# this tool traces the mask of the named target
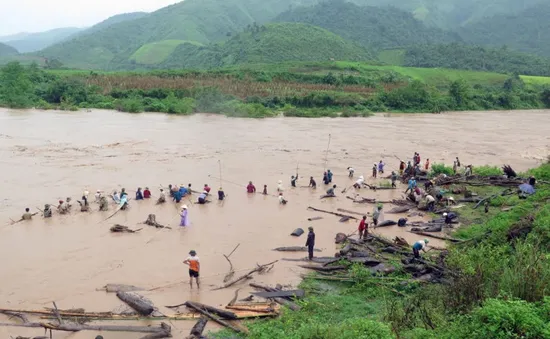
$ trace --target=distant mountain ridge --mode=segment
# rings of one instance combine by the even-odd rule
[[[59,28],[46,31],[45,32],[16,34],[12,37],[21,37],[18,39],[5,41],[5,43],[17,49],[21,53],[35,52],[62,41],[83,30],[83,28],[71,27],[67,27],[65,28]]]
[[[19,54],[17,50],[15,48],[4,43],[0,43],[0,57],[5,57],[14,56]]]

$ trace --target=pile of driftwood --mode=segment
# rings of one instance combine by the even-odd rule
[[[313,264],[301,265],[300,267],[316,271],[317,275],[308,275],[303,278],[321,280],[330,280],[354,283],[358,282],[349,271],[351,266],[355,264],[360,264],[368,268],[372,274],[372,278],[361,278],[362,283],[369,282],[384,287],[397,294],[403,294],[394,288],[398,285],[410,282],[440,282],[446,274],[451,273],[449,270],[437,263],[422,259],[413,257],[411,247],[403,238],[396,237],[392,240],[370,234],[368,238],[357,240],[347,236],[345,244],[337,254],[333,257],[314,258]],[[393,277],[392,274],[398,270],[412,274],[412,279]],[[396,267],[394,262],[401,257],[402,266]],[[335,238],[342,238],[342,235],[338,236]],[[435,247],[431,249],[442,250]]]

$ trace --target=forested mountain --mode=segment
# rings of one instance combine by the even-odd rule
[[[501,46],[505,45],[510,48],[534,54],[550,56],[550,2],[533,7],[514,15],[503,15],[497,16],[469,25],[459,32],[466,42],[489,46]]]
[[[142,12],[134,12],[128,13],[120,14],[113,16],[80,32],[79,34],[88,34],[96,32],[118,23],[138,19],[146,16],[150,13]]]
[[[424,22],[428,25],[448,29],[454,29],[464,25],[482,20],[485,18],[503,14],[513,14],[531,7],[535,5],[547,2],[547,0],[351,0],[360,5],[385,6],[394,6],[412,13],[416,18]]]
[[[419,45],[411,47],[406,50],[404,55],[403,66],[434,68],[438,67],[447,68],[486,71],[502,73],[515,73],[525,75],[541,75],[550,76],[550,58],[541,57],[513,51],[506,48],[488,48],[477,46],[471,46],[460,44],[448,44],[446,45]]]
[[[169,68],[207,68],[227,66],[248,63],[272,63],[288,61],[317,61],[342,60],[359,61],[374,60],[373,56],[363,48],[352,42],[346,40],[322,28],[300,23],[276,23],[263,26],[252,25],[243,32],[235,36],[228,41],[222,44],[203,47],[187,43],[179,45],[162,66]]]
[[[179,3],[163,8],[144,17],[111,25],[92,34],[83,35],[57,45],[48,48],[40,52],[41,56],[58,59],[67,65],[85,68],[106,67],[114,63],[125,63],[130,56],[144,44],[164,40],[181,40],[205,43],[221,41],[238,32],[254,22],[263,23],[272,19],[292,5],[310,4],[318,2],[314,0],[186,0]]]
[[[18,51],[14,48],[13,47],[3,43],[0,43],[0,57],[13,56],[18,54]]]
[[[35,52],[62,41],[81,31],[81,28],[71,27],[67,27],[65,28],[61,28],[50,30],[43,32],[25,34],[23,37],[17,40],[11,40],[3,42],[17,49],[21,53]]]
[[[412,14],[393,7],[358,6],[343,0],[334,0],[320,3],[311,7],[299,7],[280,14],[274,21],[291,22],[301,22],[322,27],[347,39],[355,41],[366,47],[373,49],[382,49],[414,45],[419,44],[456,42],[462,40],[457,34],[444,31],[438,28],[427,27],[421,22],[415,19]]]

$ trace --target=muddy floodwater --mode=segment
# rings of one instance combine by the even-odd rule
[[[519,171],[538,165],[550,152],[550,111],[494,112],[377,116],[366,119],[314,119],[280,118],[257,120],[228,118],[216,115],[172,116],[161,114],[126,114],[110,111],[71,112],[15,111],[0,109],[0,259],[0,308],[41,309],[55,301],[60,308],[84,308],[88,311],[120,311],[126,309],[115,295],[95,290],[109,283],[132,284],[149,289],[143,293],[165,314],[174,314],[164,306],[192,300],[216,306],[224,305],[234,296],[234,288],[212,291],[213,287],[220,286],[229,266],[223,256],[241,244],[231,257],[238,275],[259,264],[285,258],[303,258],[307,253],[286,253],[271,251],[277,246],[304,246],[305,236],[297,238],[288,235],[296,228],[314,226],[317,236],[318,256],[332,256],[335,252],[334,236],[337,232],[352,233],[357,227],[356,220],[340,224],[335,216],[307,211],[308,206],[334,211],[341,208],[363,213],[372,212],[373,205],[355,204],[344,196],[358,193],[365,197],[387,200],[401,197],[403,189],[373,192],[368,190],[340,192],[354,182],[347,177],[346,167],[352,166],[371,183],[378,182],[370,177],[373,163],[384,160],[388,174],[399,165],[396,157],[409,158],[418,150],[423,160],[451,163],[455,156],[459,156],[463,164],[511,165]],[[38,215],[31,221],[10,225],[10,219],[18,220],[27,206],[32,210],[68,197],[78,200],[84,190],[90,191],[91,200],[96,189],[108,191],[125,187],[132,197],[137,187],[149,187],[155,199],[159,187],[171,184],[192,184],[196,190],[208,183],[215,192],[222,185],[228,197],[223,204],[196,205],[187,200],[191,225],[180,229],[178,209],[172,202],[157,207],[153,201],[131,202],[131,208],[102,223],[113,212],[98,212],[97,204],[92,203],[92,213],[80,213],[76,205],[72,214],[44,220]],[[254,281],[267,284],[298,285],[302,271],[297,262],[279,261],[270,273],[254,277]],[[182,262],[193,248],[201,259],[201,290],[189,289],[187,267]],[[275,194],[278,179],[283,181],[288,204],[282,207],[275,196],[248,195],[244,187],[251,179],[260,191],[265,183],[270,194]],[[327,167],[333,171],[338,198],[319,200],[326,189],[321,180],[330,133],[331,137]],[[411,243],[420,238],[395,226],[374,230],[378,234],[390,237],[401,236]],[[0,336],[43,335],[43,330],[1,326]],[[298,166],[299,177],[298,186],[306,186],[313,175],[319,185],[316,191],[305,188],[290,189],[290,176],[295,174]],[[189,321],[170,322],[174,337],[183,337],[194,323]],[[156,214],[158,222],[173,227],[165,231],[139,224],[151,213]],[[108,229],[116,223],[144,230],[135,234],[111,234]],[[106,333],[105,338],[138,338],[144,334]],[[71,333],[70,338],[93,338],[95,333]],[[248,297],[248,284],[241,284],[240,298]],[[308,222],[307,217],[322,216],[321,220]],[[54,338],[64,338],[70,335],[58,332]],[[384,219],[396,219],[400,216],[385,214]],[[220,184],[220,162],[224,181]],[[0,322],[9,321],[3,315]]]

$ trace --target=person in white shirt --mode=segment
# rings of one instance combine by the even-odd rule
[[[362,187],[364,183],[364,177],[362,176],[360,176],[358,180],[357,180],[353,186],[355,187],[353,188],[358,188],[358,189],[362,188]]]
[[[350,167],[347,168],[347,169],[349,173],[348,176],[349,178],[353,178],[354,174],[354,168]]]
[[[102,195],[102,191],[98,189],[95,194],[95,201],[98,202],[101,200]]]
[[[428,238],[423,240],[420,240],[416,242],[413,246],[413,253],[415,258],[420,258],[420,253],[419,251],[421,250],[425,252],[425,248],[429,242]]]
[[[277,191],[279,192],[283,192],[284,190],[283,185],[281,180],[278,181]]]
[[[426,200],[428,211],[433,211],[433,210],[435,206],[435,199],[431,194],[430,196],[429,194],[425,196]]]
[[[278,200],[279,198],[279,204],[286,205],[287,201],[283,196],[283,194],[281,191],[279,194]]]

